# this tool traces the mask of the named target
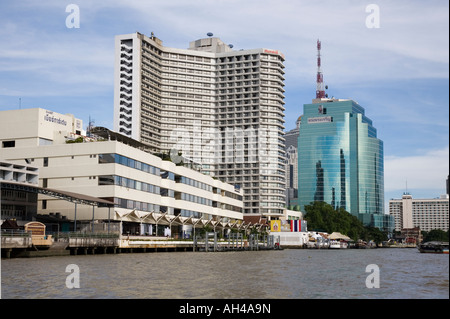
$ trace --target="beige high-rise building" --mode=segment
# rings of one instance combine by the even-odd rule
[[[238,50],[209,34],[207,38],[191,42],[188,49],[167,48],[153,34],[149,37],[139,33],[116,36],[115,86],[114,101],[114,130],[147,145],[150,152],[170,154],[175,161],[182,159],[197,165],[202,172],[243,189],[244,203],[244,213],[278,217],[284,213],[285,207],[284,90],[284,55],[279,51],[266,49]]]
[[[406,228],[410,229],[418,226],[422,231],[429,231],[435,229],[440,229],[446,232],[449,228],[449,199],[448,195],[443,195],[439,198],[431,199],[415,199],[408,193],[403,194],[401,199],[391,199],[389,202],[389,213],[394,216],[395,222],[395,230],[399,231]]]

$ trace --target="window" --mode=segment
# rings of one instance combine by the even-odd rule
[[[48,167],[48,157],[44,157],[43,161],[43,165],[44,167]]]
[[[160,195],[163,196],[168,196],[168,189],[164,188],[160,188]]]
[[[114,176],[110,175],[102,175],[104,176],[99,176],[98,185],[114,185]]]
[[[107,163],[115,163],[115,159],[114,155],[116,154],[99,154],[98,160],[100,164]]]
[[[39,139],[39,145],[41,146],[48,145],[52,145],[53,141],[48,139],[40,138]]]
[[[15,147],[15,141],[4,141],[2,142],[3,148],[11,148]]]
[[[161,178],[166,179],[175,180],[175,176],[174,173],[168,171],[160,170],[160,174]]]

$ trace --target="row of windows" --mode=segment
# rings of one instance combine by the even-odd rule
[[[198,181],[184,176],[178,176],[177,174],[175,181],[178,183],[182,183],[188,185],[205,190],[211,192],[213,191],[213,187],[212,186]]]
[[[236,62],[243,61],[248,61],[252,59],[254,60],[258,60],[259,59],[259,55],[258,54],[254,54],[252,55],[248,54],[246,55],[242,55],[226,57],[217,58],[216,61],[216,63],[226,63],[233,62],[238,61]]]
[[[166,78],[166,79],[170,80],[170,78],[182,79],[199,81],[200,82],[201,81],[207,84],[209,84],[213,83],[214,78],[210,78],[203,76],[192,76],[183,74],[167,73],[161,73],[161,76]]]
[[[2,213],[3,218],[18,218],[20,219],[26,216],[26,214],[25,210],[11,210],[7,208],[4,209],[2,205],[1,215]]]
[[[159,176],[160,176],[160,169],[156,167],[147,164],[127,157],[117,154],[99,154],[99,162],[100,164],[111,163],[115,163],[123,165],[143,171],[152,174]]]
[[[29,193],[24,191],[16,190],[2,189],[0,199],[2,199],[5,201],[18,201],[23,202],[27,201],[32,203],[32,202],[36,201],[37,195],[38,194]]]
[[[232,205],[226,204],[222,204],[221,208],[224,209],[232,211],[241,213],[242,211],[243,210],[239,207]]]
[[[170,60],[163,60],[162,62],[167,65],[172,65],[185,67],[190,68],[198,68],[210,70],[214,70],[215,69],[213,65],[198,64],[186,62],[182,62]]]
[[[175,195],[175,198],[200,204],[210,206],[212,206],[212,200],[198,196],[190,194],[184,193],[178,193],[178,191]]]
[[[193,56],[189,55],[172,53],[163,52],[161,55],[162,55],[162,57],[175,59],[182,60],[195,61],[193,60],[200,62],[211,63],[211,59],[206,57]]]
[[[121,198],[114,198],[114,202],[117,206],[121,208],[134,209],[147,212],[160,212],[160,205],[158,205],[150,203],[143,202],[130,200]]]
[[[196,74],[203,75],[210,75],[212,76],[216,74],[213,72],[205,71],[196,69],[182,68],[172,67],[168,66],[164,66],[159,68],[161,69],[161,70],[169,72],[184,73]]]
[[[158,186],[142,182],[134,180],[120,176],[114,175],[103,175],[98,178],[98,185],[112,185],[121,186],[142,191],[156,194],[160,194],[161,188]]]
[[[162,79],[161,81],[162,83],[175,84],[182,86],[205,87],[203,88],[213,88],[216,87],[212,84],[207,83],[193,82],[181,80],[173,79]],[[180,87],[177,88],[180,89]]]
[[[413,212],[414,215],[422,216],[433,215],[439,214],[443,214],[447,213],[448,215],[449,210],[447,206],[446,208],[438,209],[434,209],[425,211],[415,210]]]
[[[153,46],[146,44],[148,43],[143,42],[144,51],[143,55],[144,57],[148,55],[154,60],[160,63],[151,62],[161,68],[161,65],[158,63],[176,64],[181,64],[177,61],[170,61],[161,59],[158,55],[161,55],[165,58],[168,58],[180,60],[195,61],[205,63],[210,63],[213,61],[209,58],[179,54],[169,53],[157,51],[156,49],[158,56],[149,51],[145,49],[154,50]],[[247,55],[227,57],[219,58],[214,61],[217,63],[238,62],[243,61],[256,60],[256,62],[252,62],[252,66],[258,65],[257,64],[260,56],[257,53],[252,55]],[[282,61],[282,58],[277,56],[271,56],[261,55],[261,58],[266,59],[277,61]],[[191,66],[206,69],[204,68],[210,69],[212,65],[192,64]],[[282,64],[277,63],[274,67],[283,68]],[[250,62],[246,63],[248,64],[243,66],[250,66]],[[221,65],[222,69],[225,65]],[[231,65],[226,65],[229,67]]]
[[[177,175],[176,180],[174,173],[167,171],[162,171],[158,168],[152,166],[129,158],[121,155],[115,154],[99,154],[99,163],[116,163],[128,166],[129,167],[138,169],[150,173],[160,176],[166,179],[174,180],[179,183],[182,183],[198,188],[211,192],[212,192],[212,186],[195,180],[187,177]],[[110,176],[103,179],[101,185],[113,185],[112,177]],[[130,186],[126,186],[125,180],[120,181],[122,182],[114,184],[124,186],[131,188],[135,188]],[[109,182],[106,180],[109,179]]]
[[[175,111],[163,111],[160,113],[164,116],[181,117],[196,118],[200,120],[201,118],[208,120],[208,119],[212,120],[216,119],[215,118],[213,114],[208,114],[208,109],[205,110],[207,111],[200,113],[196,113],[180,112],[179,110]]]
[[[100,185],[114,185],[121,186],[137,190],[151,193],[160,195],[166,197],[170,197],[200,204],[209,206],[213,206],[213,201],[209,199],[202,197],[186,193],[176,192],[173,190],[142,182],[120,176],[112,175],[103,175],[99,176],[98,183]],[[225,196],[232,198],[238,198],[242,199],[242,197],[234,194],[230,192],[225,192]],[[226,208],[236,211],[236,207],[232,207],[230,208]]]
[[[224,194],[224,196],[234,199],[240,200],[240,201],[242,200],[242,196],[231,192],[225,191]]]
[[[220,194],[220,189],[216,189],[210,185],[184,176],[176,175],[172,172],[162,170],[158,168],[124,156],[116,154],[99,154],[99,163],[116,163],[157,175],[164,179],[168,179],[173,180],[178,183],[182,183],[188,185],[210,192],[214,192]],[[158,194],[161,193],[157,186],[129,179],[124,177],[111,175],[99,176],[99,185],[117,185]],[[240,200],[242,200],[242,196],[227,191],[222,194],[224,196]]]
[[[180,209],[180,215],[183,217],[188,217],[201,218],[202,214],[203,213],[187,210],[182,209],[181,211]],[[177,212],[178,211],[174,212],[177,213]]]

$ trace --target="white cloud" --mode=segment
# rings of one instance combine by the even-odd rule
[[[350,85],[358,83],[375,83],[384,80],[430,78],[448,78],[449,46],[448,37],[448,3],[442,2],[398,1],[376,1],[380,8],[381,27],[377,29],[368,29],[365,24],[367,3],[348,0],[332,1],[328,0],[316,1],[265,0],[255,1],[214,1],[210,0],[190,1],[179,0],[154,3],[150,6],[143,6],[141,1],[129,0],[126,6],[135,10],[137,16],[147,23],[149,29],[154,31],[161,36],[167,45],[182,48],[187,46],[189,41],[205,36],[206,32],[212,32],[226,42],[234,45],[235,49],[247,49],[263,47],[281,50],[286,56],[286,79],[297,86],[314,81],[316,66],[316,53],[315,42],[318,37],[322,42],[323,68],[326,84]]]
[[[39,2],[21,0],[13,6],[9,6],[9,10],[20,10],[20,19],[14,20],[4,13],[5,21],[0,33],[0,40],[8,45],[0,47],[0,71],[44,72],[48,80],[62,84],[85,83],[88,92],[97,85],[101,89],[111,83],[107,78],[112,75],[113,61],[113,37],[105,23],[104,11],[116,16],[114,30],[123,29],[123,33],[138,31],[148,35],[153,30],[168,46],[186,48],[191,41],[204,36],[210,31],[226,42],[234,44],[236,50],[263,47],[281,50],[286,56],[286,77],[288,84],[298,87],[310,83],[314,87],[315,65],[315,39],[321,38],[323,46],[323,66],[326,84],[348,85],[364,82],[368,83],[387,79],[425,78],[429,77],[448,78],[448,2],[437,1],[429,2],[399,0],[394,2],[379,0],[381,28],[377,29],[366,29],[365,22],[367,15],[365,7],[372,2],[357,2],[350,0],[293,1],[289,0],[186,0],[152,1],[128,0],[94,1],[78,0],[81,17],[81,28],[68,33],[64,26],[66,16],[65,5],[55,0]],[[49,26],[35,25],[38,19],[53,21]],[[28,14],[34,19],[26,19]],[[57,85],[54,89],[61,92]]]
[[[30,25],[13,27],[9,24],[10,29],[21,29],[20,34],[15,41],[9,41],[7,45],[0,47],[0,72],[9,76],[0,76],[1,93],[7,95],[34,96],[42,96],[72,94],[76,92],[80,94],[88,94],[94,91],[101,91],[112,86],[114,51],[113,39],[109,39],[95,34],[84,38],[79,36],[75,37],[65,36],[57,32],[53,33],[47,30],[37,34]]]
[[[443,182],[449,173],[449,147],[430,151],[425,151],[423,155],[402,157],[396,156],[387,156],[385,159],[385,192],[396,191],[404,191],[407,183],[408,189],[437,189],[442,188]]]

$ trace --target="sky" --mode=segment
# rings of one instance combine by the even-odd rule
[[[316,40],[321,39],[322,70],[329,97],[353,99],[361,105],[377,130],[378,136],[384,143],[385,199],[398,198],[407,190],[415,198],[434,198],[446,193],[445,185],[449,170],[449,2],[445,0],[382,0],[156,0],[140,1],[98,0],[94,1],[80,0],[8,1],[0,0],[0,110],[40,107],[64,114],[69,113],[83,120],[86,127],[89,119],[93,120],[95,125],[113,128],[114,35],[138,32],[148,35],[153,31],[166,47],[189,48],[189,42],[205,37],[208,32],[234,46],[233,50],[265,48],[279,50],[285,55],[285,126],[287,131],[295,127],[295,121],[303,112],[303,105],[310,103],[315,96],[316,82]],[[73,3],[79,8],[79,28],[72,27],[74,11],[66,8]]]

